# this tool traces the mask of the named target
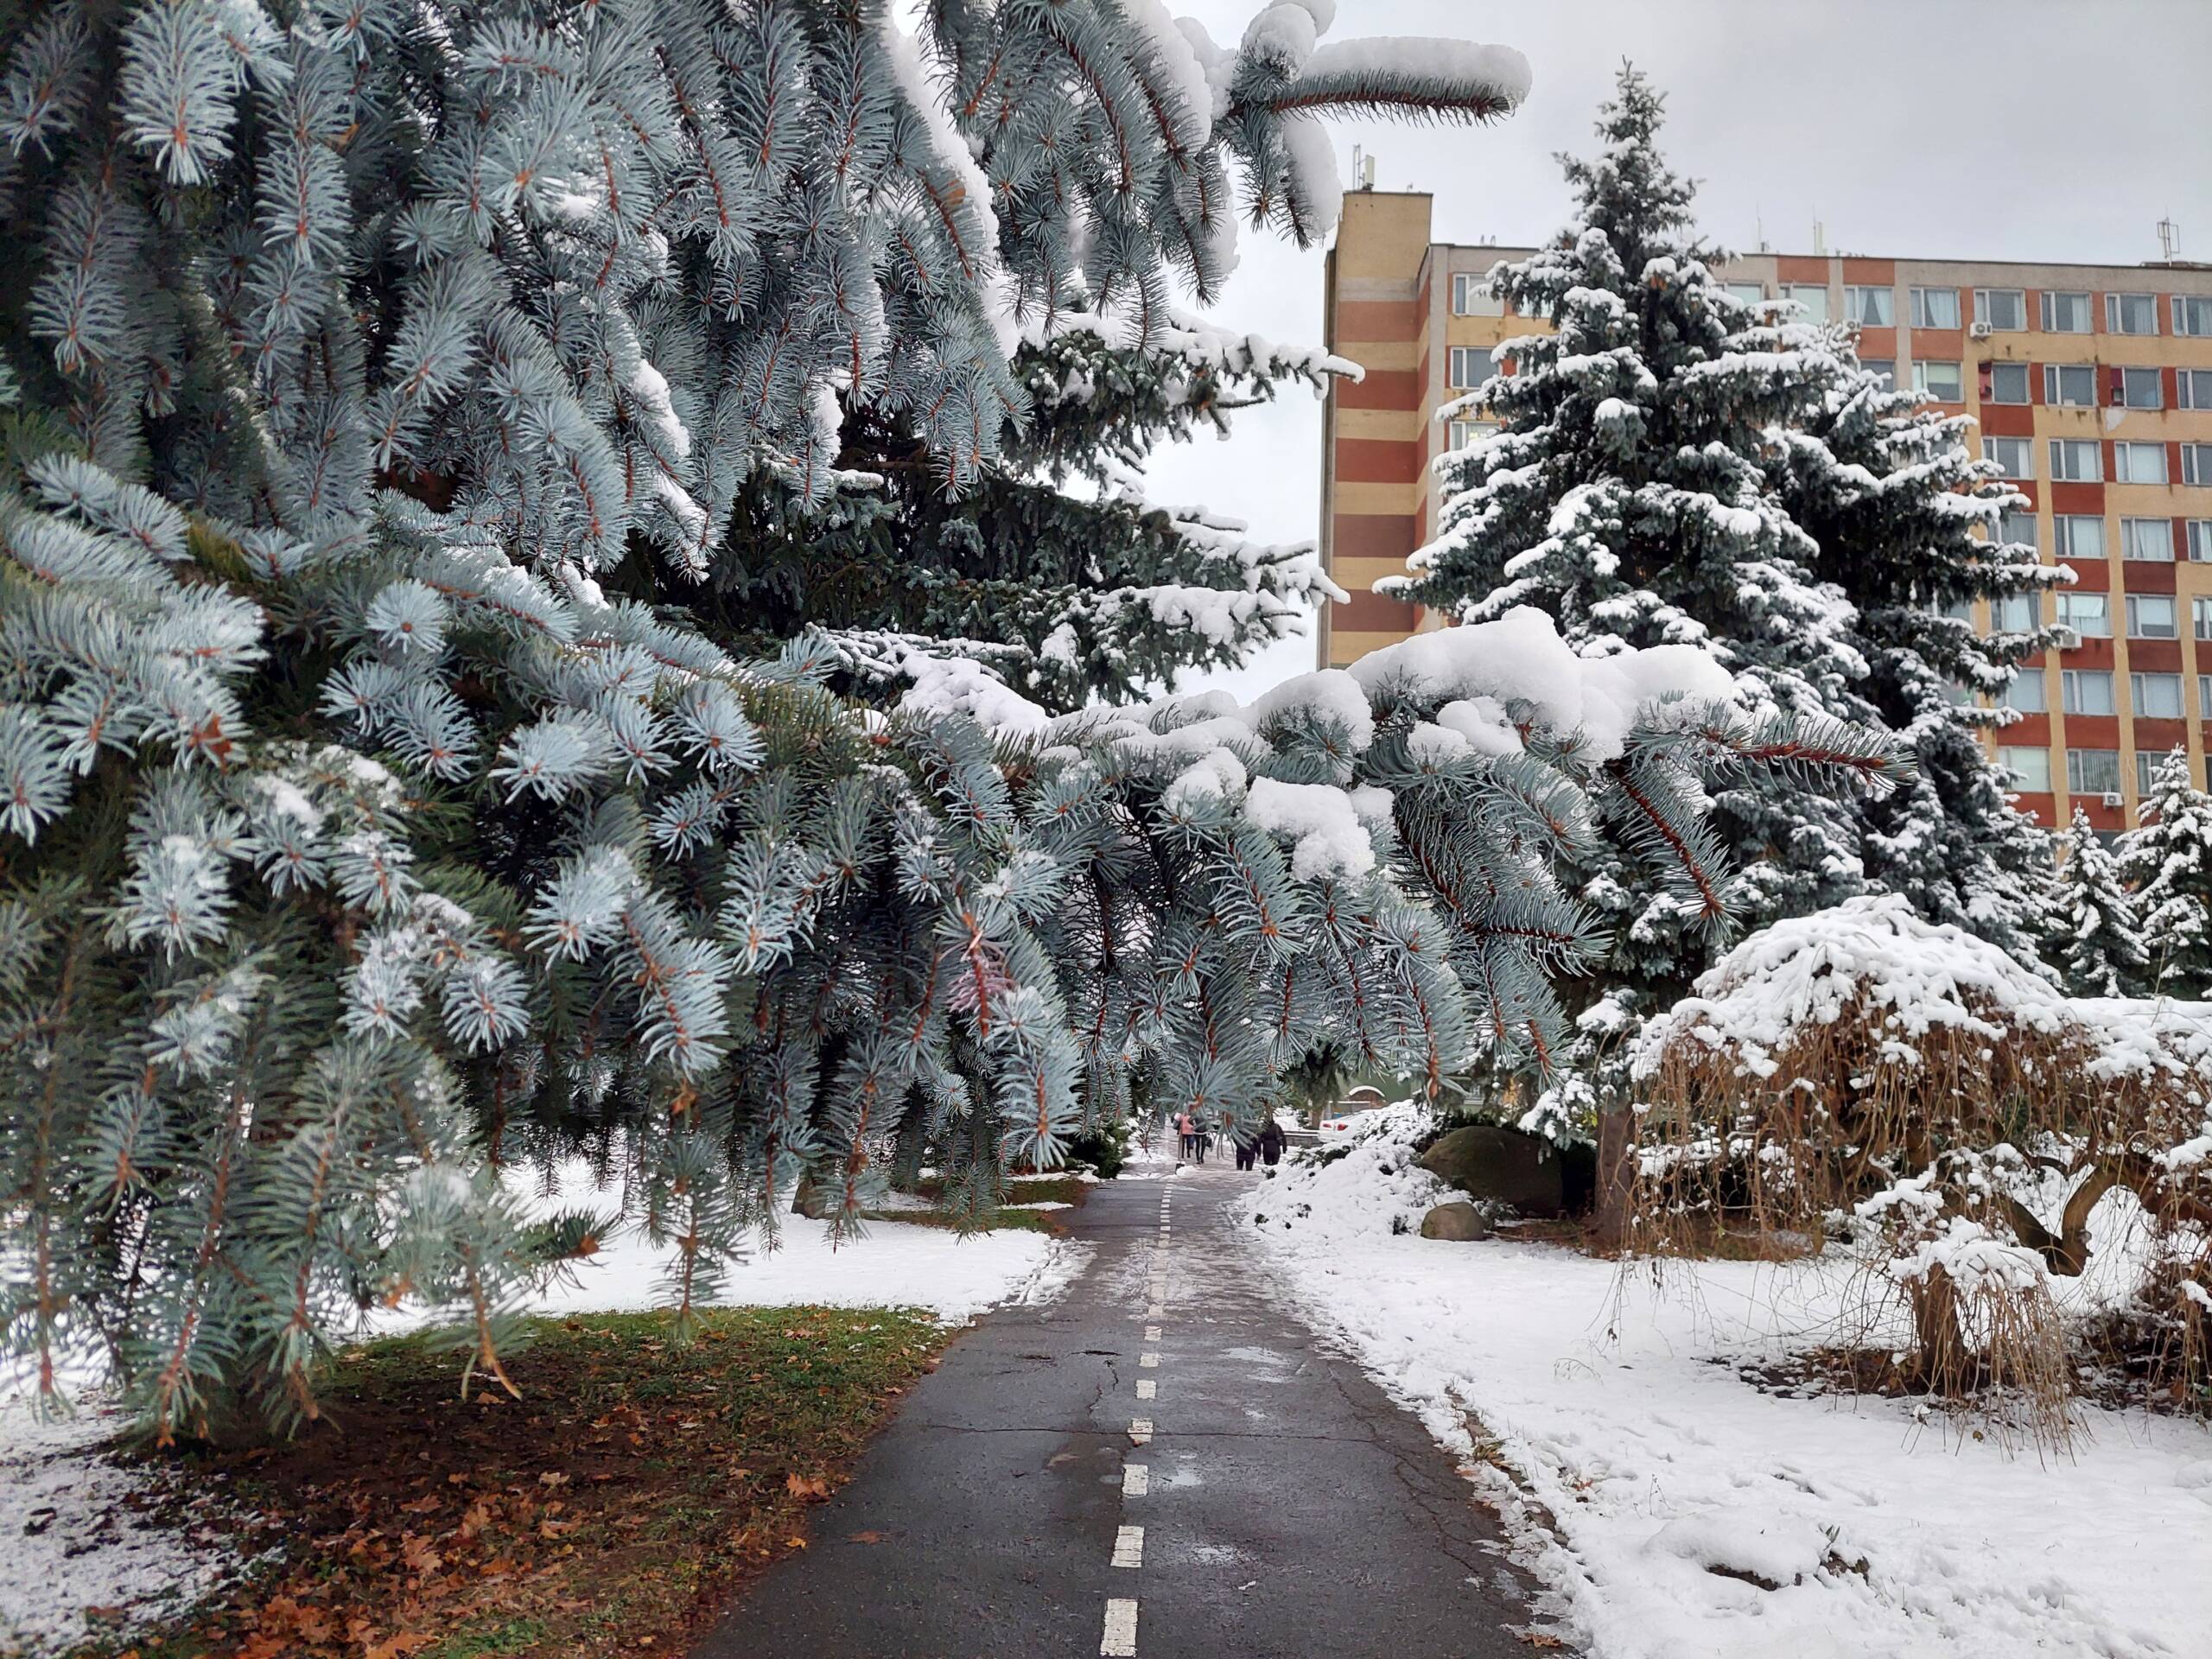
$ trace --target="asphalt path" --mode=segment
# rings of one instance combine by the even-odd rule
[[[1508,1561],[1499,1525],[1421,1426],[1297,1320],[1233,1232],[1230,1204],[1252,1178],[1217,1163],[1163,1179],[1126,1179],[1098,1186],[1070,1222],[1095,1253],[1085,1272],[1057,1304],[994,1313],[956,1342],[865,1456],[855,1479],[814,1514],[813,1546],[774,1567],[695,1649],[695,1659],[1040,1659],[1040,1656],[1141,1655],[1147,1659],[1527,1659],[1533,1587]]]

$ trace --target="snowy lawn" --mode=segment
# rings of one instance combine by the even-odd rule
[[[40,1425],[17,1392],[0,1382],[0,1659],[61,1652],[91,1631],[132,1630],[214,1587],[233,1565],[219,1535],[153,1525],[143,1512],[158,1485],[141,1467],[111,1459],[104,1448],[121,1425],[92,1399],[71,1419]],[[716,1304],[728,1306],[916,1307],[946,1325],[961,1325],[996,1306],[1050,1301],[1083,1269],[1089,1247],[1016,1227],[963,1240],[945,1228],[895,1222],[871,1222],[864,1238],[830,1248],[818,1223],[791,1217],[776,1251],[757,1251],[727,1273]],[[530,1312],[560,1315],[650,1310],[667,1302],[664,1281],[671,1253],[630,1228],[530,1304]],[[422,1328],[423,1312],[404,1308],[374,1319],[363,1334],[380,1337]],[[613,1195],[594,1195],[582,1181],[563,1181],[557,1202],[611,1210]]]
[[[1251,1237],[1319,1327],[1335,1332],[1498,1499],[1541,1573],[1600,1659],[1956,1659],[1956,1656],[2203,1656],[2212,1625],[2212,1433],[2190,1422],[2087,1409],[2070,1459],[1967,1439],[1904,1401],[1765,1394],[1738,1371],[1834,1339],[1841,1276],[1816,1264],[1707,1263],[1653,1291],[1648,1281],[1621,1281],[1612,1264],[1539,1243],[1433,1242],[1390,1231],[1450,1194],[1383,1138],[1317,1172],[1304,1160],[1250,1194]],[[1510,1484],[1479,1459],[1510,1469]]]

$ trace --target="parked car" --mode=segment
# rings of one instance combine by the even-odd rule
[[[1366,1114],[1381,1109],[1386,1103],[1379,1090],[1363,1086],[1354,1090],[1338,1104],[1323,1116],[1319,1126],[1319,1134],[1325,1138],[1350,1132]]]

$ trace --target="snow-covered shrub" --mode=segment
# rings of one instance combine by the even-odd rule
[[[1428,1208],[1458,1196],[1446,1183],[1415,1162],[1421,1144],[1434,1128],[1434,1116],[1424,1102],[1407,1100],[1362,1115],[1345,1135],[1318,1147],[1293,1149],[1245,1199],[1246,1212],[1258,1227],[1277,1230],[1292,1229],[1325,1240],[1342,1243],[1417,1231]]]
[[[1754,933],[1698,982],[1697,991],[1647,1028],[1632,1061],[1643,1100],[1632,1219],[1639,1243],[1657,1251],[1688,1248],[1715,1221],[1845,1238],[1869,1255],[1913,1306],[1921,1381],[1950,1393],[1979,1382],[2017,1382],[2046,1400],[2065,1387],[2052,1278],[2077,1279],[2091,1266],[2093,1213],[2103,1200],[2139,1207],[2143,1236],[2125,1243],[2134,1307],[2158,1338],[2166,1368],[2201,1366],[2212,1260],[2212,1009],[2200,1004],[2070,998],[1983,939],[1918,919],[1900,897],[1865,898]]]

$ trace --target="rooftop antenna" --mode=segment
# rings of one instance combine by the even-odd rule
[[[2161,263],[2174,263],[2177,257],[2178,237],[2178,226],[2168,216],[2160,219],[2156,226],[2161,249]]]
[[[1821,221],[1816,219],[1813,221],[1812,232],[1813,244],[1812,252],[1816,257],[1825,256],[1827,251],[1826,244],[1825,227]]]
[[[1755,204],[1755,238],[1758,251],[1763,254],[1770,251],[1764,232],[1763,216]]]

